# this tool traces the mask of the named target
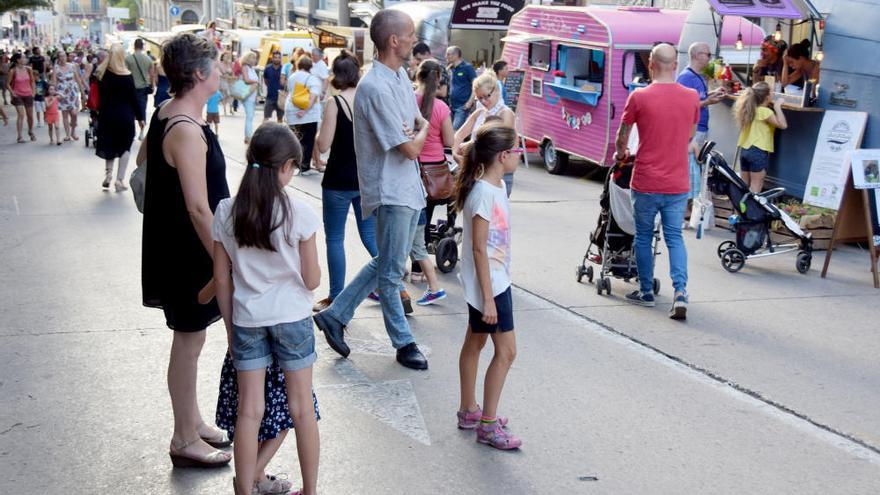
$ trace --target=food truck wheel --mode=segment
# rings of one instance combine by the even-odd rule
[[[731,273],[735,273],[742,269],[745,263],[745,256],[743,252],[736,248],[732,248],[724,252],[721,258],[721,262],[724,269]]]
[[[550,140],[546,140],[541,148],[541,152],[545,167],[549,173],[556,175],[564,173],[567,168],[569,160],[569,155],[563,152],[557,151],[552,141]]]
[[[802,274],[806,274],[809,270],[811,265],[811,259],[812,257],[810,253],[804,251],[800,251],[797,256],[796,263],[796,267],[798,272]]]
[[[454,238],[444,238],[438,243],[435,256],[438,269],[443,273],[450,273],[456,266],[458,259],[458,250]]]

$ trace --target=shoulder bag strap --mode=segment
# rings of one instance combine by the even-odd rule
[[[138,70],[139,73],[149,86],[151,82],[147,80],[139,64],[137,55],[136,53],[132,55],[135,65]]]

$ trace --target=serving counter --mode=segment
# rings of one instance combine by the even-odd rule
[[[824,114],[824,109],[816,107],[803,107],[784,102],[783,109],[789,128],[782,130],[777,129],[774,136],[774,151],[771,155],[765,184],[765,188],[784,187],[787,195],[802,198],[810,169],[816,142]],[[717,143],[716,149],[722,153],[729,164],[739,170],[739,166],[734,160],[739,133],[733,114],[733,106],[738,96],[734,95],[728,95],[723,101],[715,105],[710,106],[709,139]]]

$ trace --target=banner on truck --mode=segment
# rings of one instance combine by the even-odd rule
[[[524,7],[525,0],[456,0],[450,22],[451,29],[471,29],[506,30],[513,15]]]

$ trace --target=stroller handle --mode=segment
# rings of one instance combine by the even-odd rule
[[[699,163],[705,163],[706,160],[709,154],[713,149],[715,147],[716,143],[712,141],[706,141],[702,147],[698,155],[697,159]]]

